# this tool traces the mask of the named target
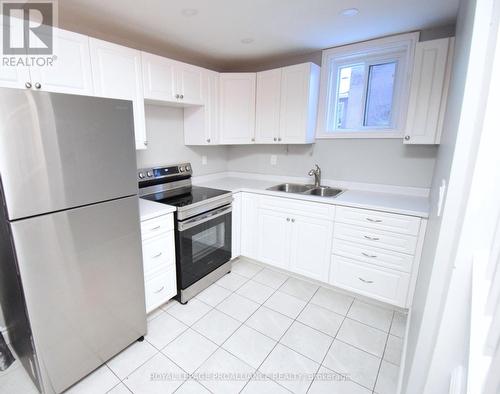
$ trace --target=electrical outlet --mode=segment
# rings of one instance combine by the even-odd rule
[[[271,155],[270,160],[270,164],[274,166],[277,164],[277,155]]]
[[[202,158],[202,165],[207,165],[207,156],[203,155]]]

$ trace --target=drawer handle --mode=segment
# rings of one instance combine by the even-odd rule
[[[162,256],[162,252],[159,253],[152,257],[153,258],[160,258],[158,257]]]
[[[156,294],[157,294],[163,291],[165,287],[166,286],[162,286],[159,290],[153,292]]]
[[[377,241],[380,239],[377,237],[373,237],[365,235],[364,238],[369,239],[367,240]]]
[[[364,252],[362,252],[362,256],[363,255],[370,258],[377,258],[377,255],[371,255]]]
[[[379,219],[378,219],[366,218],[367,221],[374,223],[379,223],[383,221]]]
[[[366,280],[360,277],[358,277],[359,280],[363,282],[368,284],[372,284],[374,282],[370,280]]]
[[[158,225],[158,226],[151,228],[151,231],[157,230],[161,228],[161,225]]]

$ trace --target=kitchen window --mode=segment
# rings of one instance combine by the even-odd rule
[[[317,138],[402,138],[409,94],[410,74],[415,45],[418,40],[418,33],[409,33],[336,48],[326,49],[323,53]]]

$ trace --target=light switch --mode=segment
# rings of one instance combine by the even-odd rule
[[[270,160],[270,164],[274,166],[277,164],[277,155],[271,155]]]
[[[207,156],[203,155],[202,158],[202,165],[207,165]]]

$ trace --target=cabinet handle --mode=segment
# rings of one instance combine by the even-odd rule
[[[278,137],[278,141],[281,141],[283,139],[279,138]]]
[[[144,141],[144,146],[147,146],[148,145],[148,141]]]
[[[364,252],[362,252],[362,256],[363,255],[370,258],[377,258],[377,255],[371,255]]]
[[[152,230],[150,231],[153,231],[157,230],[161,228],[161,225],[159,225],[150,229]]]
[[[164,290],[165,286],[163,286],[158,290],[153,292],[156,294],[157,294]]]
[[[369,239],[367,240],[377,241],[380,239],[376,237],[373,237],[365,235],[364,238]]]
[[[404,140],[409,141],[411,137],[408,135],[407,134],[404,138]]]
[[[275,143],[277,140],[276,136],[274,139]]]
[[[175,98],[179,99],[181,97],[179,96],[181,95],[177,94],[176,93]]]
[[[29,82],[26,82],[25,85],[26,88],[30,89],[32,86],[33,85]]]
[[[295,223],[295,219],[293,218],[291,219],[292,223]]]
[[[180,98],[183,99],[184,97],[183,93],[182,95],[181,93]]]
[[[162,252],[161,252],[156,255],[151,258],[157,258],[161,256],[162,256]]]
[[[373,223],[378,223],[382,222],[382,220],[369,218],[367,216],[366,220]]]
[[[289,222],[290,222],[290,218],[286,218],[286,221]]]
[[[374,282],[370,280],[366,280],[360,277],[358,277],[359,280],[363,282],[368,284],[372,284]]]
[[[36,84],[35,82],[35,87],[36,89],[40,89],[41,87],[41,85],[38,81]]]
[[[211,139],[209,138],[205,141],[208,143],[210,143]]]
[[[251,141],[254,142],[255,140],[255,138],[252,138]]]

